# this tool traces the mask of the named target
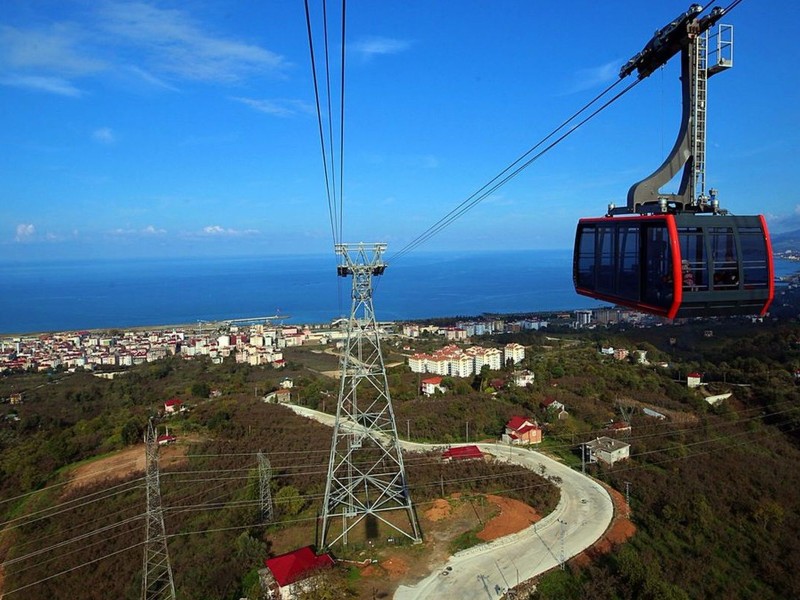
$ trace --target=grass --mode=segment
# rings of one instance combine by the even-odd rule
[[[450,546],[450,553],[454,554],[460,551],[485,543],[477,537],[477,532],[483,528],[482,527],[464,532],[451,541]]]

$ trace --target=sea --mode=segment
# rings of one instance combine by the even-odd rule
[[[194,324],[198,322],[276,316],[285,324],[326,323],[350,313],[352,279],[337,277],[335,255],[322,255],[26,261],[0,262],[0,334]],[[394,262],[388,254],[386,271],[373,279],[373,302],[376,318],[381,321],[555,311],[597,307],[603,304],[575,293],[572,282],[572,253],[569,249],[480,252],[414,253],[399,256]],[[787,275],[798,271],[799,264],[775,259],[776,275]]]

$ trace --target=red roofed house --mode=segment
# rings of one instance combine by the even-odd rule
[[[519,416],[515,416],[510,419],[506,425],[502,440],[505,443],[520,445],[535,444],[541,443],[542,439],[542,432],[536,421]]]
[[[690,388],[695,388],[701,386],[702,373],[694,372],[687,375],[687,386]]]
[[[441,385],[442,377],[439,376],[435,377],[427,378],[421,381],[421,390],[424,395],[429,396],[435,395],[436,391],[445,392],[446,388]]]
[[[164,403],[164,407],[165,413],[170,414],[178,413],[181,409],[183,404],[181,400],[177,398],[172,398]]]
[[[317,556],[310,545],[266,560],[265,564],[272,577],[269,586],[270,591],[278,593],[280,598],[288,599],[293,597],[297,586],[302,587],[302,582],[313,576],[314,572],[323,569],[332,567],[334,562],[331,556],[327,553]]]
[[[177,442],[177,437],[173,434],[166,433],[161,435],[157,437],[157,441],[158,445],[165,445]]]
[[[442,458],[444,461],[467,460],[483,459],[484,455],[477,446],[473,445],[466,446],[452,447],[442,453]]]

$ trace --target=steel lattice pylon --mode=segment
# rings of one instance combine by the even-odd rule
[[[273,517],[273,506],[270,483],[272,475],[270,460],[264,455],[262,451],[257,452],[259,480],[259,496],[262,522],[266,524],[272,521]]]
[[[172,572],[168,553],[161,501],[158,460],[158,444],[152,420],[150,420],[145,434],[146,456],[146,489],[147,495],[146,538],[143,564],[142,585],[142,600],[160,600],[164,599],[175,600],[176,596]]]
[[[340,359],[341,380],[329,464],[322,517],[321,546],[327,548],[340,541],[346,546],[349,532],[370,515],[416,542],[421,541],[420,531],[409,493],[374,312],[372,279],[384,272],[386,265],[382,259],[386,244],[336,244],[336,253],[342,258],[337,274],[343,277],[352,276],[352,303],[345,344]],[[387,512],[405,510],[409,521],[408,531],[387,519]]]

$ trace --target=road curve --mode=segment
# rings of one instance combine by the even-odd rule
[[[545,477],[559,477],[560,499],[554,511],[537,523],[517,533],[459,552],[437,568],[433,574],[414,585],[399,587],[394,596],[395,600],[438,600],[446,598],[457,598],[465,600],[499,598],[507,589],[559,565],[561,561],[576,555],[596,542],[610,525],[613,515],[613,503],[607,491],[596,481],[538,452],[496,444],[477,444],[483,452],[491,453],[498,460],[520,465],[541,474],[543,466]],[[296,413],[332,426],[335,420],[334,416],[297,406],[290,406]],[[430,451],[435,446],[401,441],[401,447],[407,451]],[[448,567],[452,568],[446,576],[442,574]]]

